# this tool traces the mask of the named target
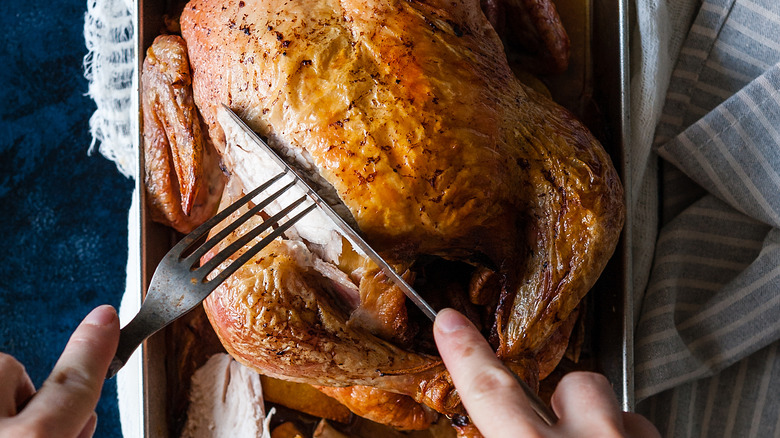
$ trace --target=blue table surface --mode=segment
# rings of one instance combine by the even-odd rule
[[[3,0],[0,9],[0,27],[4,32],[0,57],[0,109],[0,225],[2,244],[0,267],[0,350],[11,354],[24,363],[34,383],[39,386],[46,378],[73,330],[84,316],[95,306],[106,303],[118,306],[124,289],[127,252],[127,216],[134,182],[118,173],[114,164],[96,153],[88,156],[90,140],[88,121],[95,108],[94,102],[85,95],[88,84],[83,75],[83,58],[87,53],[82,33],[87,0]],[[115,380],[106,382],[97,410],[98,422],[96,437],[121,437],[117,407]]]

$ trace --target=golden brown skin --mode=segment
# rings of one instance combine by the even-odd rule
[[[190,69],[184,40],[178,36],[164,35],[157,38],[147,51],[142,74],[142,101],[145,173],[145,184],[155,220],[169,225],[183,233],[188,233],[215,213],[224,182],[218,167],[216,154],[204,138],[198,113],[193,101]]]
[[[498,356],[521,376],[534,383],[557,364],[577,304],[596,280],[614,249],[623,223],[622,186],[608,156],[591,134],[569,112],[519,83],[510,70],[499,39],[475,1],[400,1],[192,0],[185,9],[180,20],[192,64],[194,97],[218,150],[224,151],[224,135],[216,119],[216,109],[225,102],[257,131],[275,141],[309,152],[321,174],[334,186],[370,243],[392,262],[408,267],[422,254],[463,261],[477,268],[463,287],[492,313],[485,322]],[[334,387],[364,385],[403,394],[447,414],[463,413],[457,394],[438,359],[383,340],[378,332],[362,324],[351,324],[349,309],[342,308],[318,273],[301,267],[291,243],[277,242],[260,253],[208,298],[204,305],[218,335],[231,355],[264,374],[295,381]]]
[[[343,388],[325,387],[317,387],[323,392],[339,401],[356,414],[367,419],[403,430],[426,430],[438,417],[437,412],[425,406],[418,403],[411,397],[382,390],[368,386],[352,386]]]
[[[204,303],[207,314],[228,352],[266,375],[314,385],[326,394],[337,399],[355,413],[378,422],[406,430],[425,429],[437,418],[436,412],[418,403],[431,383],[448,377],[438,358],[406,351],[381,338],[399,341],[397,334],[390,331],[398,325],[398,317],[379,316],[374,318],[351,308],[337,297],[324,279],[301,259],[311,256],[299,242],[277,241],[262,251],[259,256],[243,266],[220,287],[223,293],[212,294]],[[397,288],[384,286],[385,281],[372,268],[366,271],[359,284],[366,313],[388,313],[397,306]],[[254,218],[245,223],[213,252],[227,245],[240,235],[259,224],[261,218]],[[233,202],[235,185],[228,184],[222,206]],[[382,295],[388,303],[378,303],[365,295]],[[235,313],[237,302],[245,303],[242,313]],[[448,381],[442,391],[452,391],[452,383]],[[449,405],[459,413],[458,400]],[[235,215],[243,214],[246,208],[242,208]],[[345,381],[355,386],[343,386]],[[234,260],[242,251],[229,260]]]
[[[242,267],[204,302],[205,309],[226,349],[237,359],[272,377],[304,383],[328,386],[367,385],[414,394],[417,381],[427,376],[441,372],[443,368],[439,359],[407,351],[374,336],[365,329],[347,325],[348,314],[333,297],[318,273],[311,269],[301,268],[297,243],[276,240],[254,259]]]

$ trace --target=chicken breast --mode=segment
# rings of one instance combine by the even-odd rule
[[[499,358],[532,383],[552,370],[563,354],[579,301],[595,282],[615,248],[624,219],[622,187],[609,157],[593,135],[566,110],[521,84],[510,70],[500,40],[474,0],[437,1],[363,0],[191,0],[181,16],[182,35],[188,47],[195,102],[226,168],[239,185],[252,189],[253,167],[239,170],[237,154],[247,148],[222,130],[217,111],[225,103],[276,147],[300,159],[333,188],[366,239],[437,306],[458,306],[484,328]],[[331,388],[362,385],[405,395],[446,414],[464,414],[445,369],[425,340],[429,329],[405,303],[400,292],[348,246],[335,253],[305,244],[312,239],[276,241],[231,277],[203,305],[225,348],[239,361],[267,375]],[[345,275],[329,275],[333,268]]]

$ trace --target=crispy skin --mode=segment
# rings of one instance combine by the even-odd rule
[[[622,188],[608,155],[586,128],[564,109],[521,84],[510,71],[500,41],[475,1],[303,1],[192,0],[185,9],[180,20],[192,64],[195,99],[218,149],[224,151],[224,135],[216,119],[216,109],[224,102],[244,118],[254,130],[292,148],[306,151],[324,178],[332,184],[371,244],[392,261],[408,267],[420,254],[434,255],[479,266],[473,284],[486,277],[483,267],[495,272],[499,279],[487,282],[499,291],[471,287],[474,295],[489,300],[491,341],[499,357],[532,384],[559,360],[560,344],[572,320],[572,312],[599,275],[614,250],[623,222]],[[363,327],[349,326],[349,315],[337,306],[316,273],[302,269],[287,244],[274,244],[238,272],[205,302],[206,310],[226,348],[242,362],[274,377],[329,386],[366,385],[405,394],[444,413],[463,413],[450,381],[437,359],[390,344]]]
[[[145,169],[145,184],[155,220],[167,224],[184,233],[189,232],[216,212],[223,183],[216,161],[216,155],[202,133],[200,119],[193,101],[190,69],[184,40],[178,36],[166,35],[157,37],[147,51],[142,74],[142,102]]]
[[[204,307],[217,333],[228,352],[240,361],[268,376],[304,383],[338,387],[350,385],[366,385],[407,394],[416,398],[421,397],[419,385],[444,371],[440,359],[404,350],[378,338],[365,329],[347,325],[348,314],[339,306],[318,274],[311,269],[302,268],[300,244],[276,240],[254,259],[243,266],[204,302]]]
[[[352,386],[343,388],[323,387],[317,387],[323,392],[341,402],[356,414],[367,419],[404,430],[425,430],[438,418],[438,414],[429,408],[416,402],[411,397],[382,390],[368,386]]]

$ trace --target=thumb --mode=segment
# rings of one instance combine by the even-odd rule
[[[77,436],[90,421],[100,396],[105,375],[117,347],[119,334],[119,321],[115,310],[110,306],[105,305],[94,309],[75,330],[50,375],[38,392],[20,414],[18,419],[24,422],[34,423],[41,430],[56,431],[62,436]]]

